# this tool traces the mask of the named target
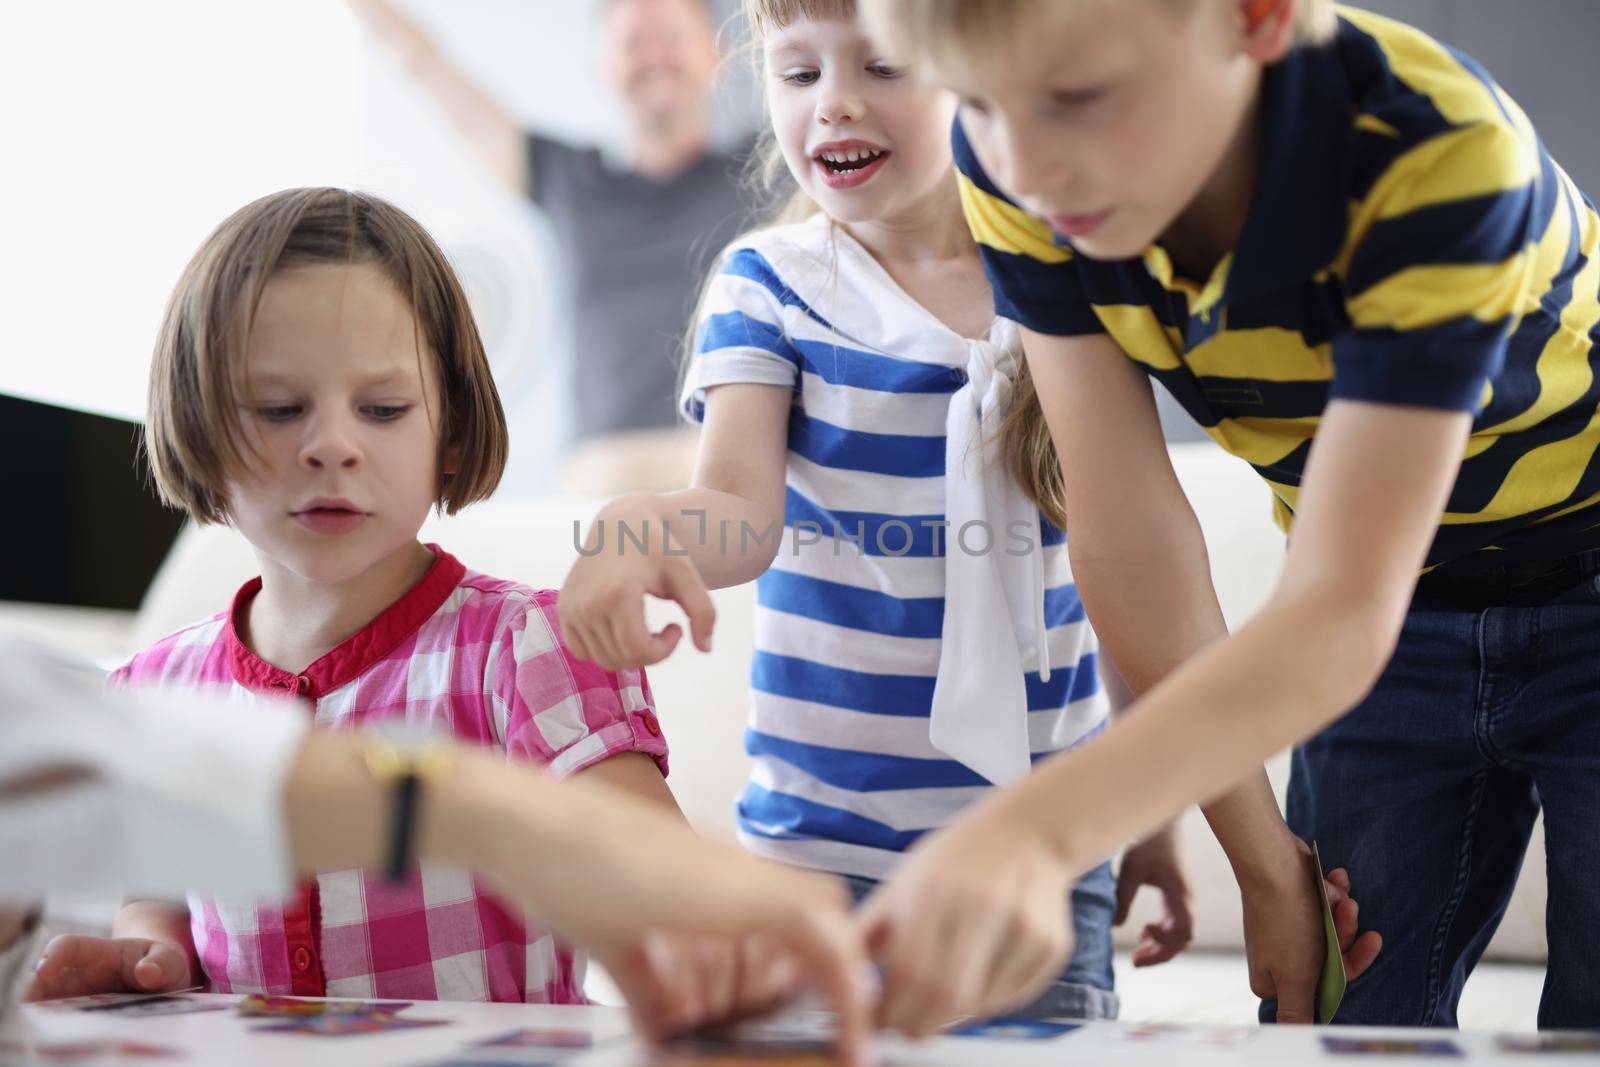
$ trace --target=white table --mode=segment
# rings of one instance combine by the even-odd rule
[[[230,1007],[235,997],[207,996],[200,999],[229,1005],[229,1010],[156,1017],[130,1017],[26,1005],[0,1025],[0,1040],[35,1045],[103,1038],[125,1040],[182,1050],[182,1060],[96,1060],[159,1067],[165,1064],[217,1064],[229,1067],[420,1067],[471,1056],[469,1046],[523,1027],[582,1030],[593,1034],[596,1047],[585,1053],[523,1049],[504,1062],[581,1064],[585,1067],[642,1067],[649,1058],[631,1036],[625,1011],[615,1008],[433,1002],[416,1002],[401,1017],[450,1019],[450,1025],[371,1035],[330,1037],[254,1032],[249,1027],[277,1020],[241,1018]],[[1287,1028],[1265,1027],[1240,1044],[1213,1047],[1172,1039],[1142,1044],[1123,1039],[1123,1024],[1092,1024],[1047,1042],[943,1037],[915,1046],[895,1038],[883,1038],[878,1045],[882,1067],[1170,1067],[1239,1064],[1283,1065],[1322,1064],[1362,1067],[1440,1063],[1516,1065],[1595,1062],[1590,1056],[1522,1056],[1497,1049],[1492,1034],[1425,1031]],[[1330,1033],[1342,1036],[1441,1038],[1453,1041],[1466,1055],[1456,1059],[1334,1056],[1323,1051],[1318,1037]],[[725,1058],[712,1061],[722,1067],[737,1062]]]

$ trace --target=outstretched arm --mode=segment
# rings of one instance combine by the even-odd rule
[[[468,141],[490,172],[506,187],[518,195],[532,195],[526,132],[519,121],[444,54],[427,32],[402,12],[391,0],[348,0],[351,10],[373,38],[390,50],[401,64],[444,111],[460,134]]]

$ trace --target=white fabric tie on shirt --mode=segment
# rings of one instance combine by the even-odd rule
[[[998,786],[1024,777],[1032,768],[1024,665],[1033,662],[1043,682],[1050,677],[1048,637],[1044,617],[1044,561],[1039,510],[1005,469],[999,434],[1010,400],[1020,357],[1017,345],[1003,343],[1012,333],[1010,323],[997,322],[994,341],[968,341],[967,383],[952,396],[946,420],[946,468],[945,593],[941,653],[932,702],[930,738],[934,746]]]

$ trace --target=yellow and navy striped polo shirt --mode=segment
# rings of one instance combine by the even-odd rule
[[[1476,415],[1461,467],[1427,566],[1553,557],[1600,543],[1600,215],[1544,149],[1527,117],[1477,63],[1401,23],[1342,8],[1339,33],[1329,46],[1298,50],[1268,70],[1263,85],[1261,174],[1239,244],[1203,286],[1178,277],[1160,246],[1130,261],[1099,261],[1077,254],[1040,220],[1017,207],[984,175],[957,123],[954,144],[966,215],[983,252],[1000,313],[1046,335],[1107,333],[1229,451],[1247,460],[1272,485],[1279,525],[1289,529],[1309,447],[1327,402],[1342,399],[1467,411]]]

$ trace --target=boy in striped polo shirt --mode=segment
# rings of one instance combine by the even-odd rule
[[[1600,1026],[1600,865],[1592,831],[1600,817],[1600,378],[1600,216],[1544,149],[1527,117],[1476,63],[1405,25],[1317,0],[1073,0],[1057,3],[866,0],[869,26],[963,97],[953,137],[966,211],[1004,315],[1017,321],[1065,474],[1072,568],[1100,640],[1142,700],[1097,742],[1062,757],[918,851],[892,887],[938,923],[960,923],[972,881],[1064,880],[1192,802],[1216,795],[1276,750],[1296,742],[1289,825],[1362,882],[1363,920],[1386,937],[1383,955],[1347,995],[1340,1023],[1453,1026],[1461,988],[1503,915],[1537,812],[1548,824],[1550,956],[1540,1026]],[[1204,543],[1166,457],[1146,376],[1159,380],[1224,448],[1249,462],[1267,482],[1291,545],[1277,593],[1249,624],[1227,637],[1207,572]]]

